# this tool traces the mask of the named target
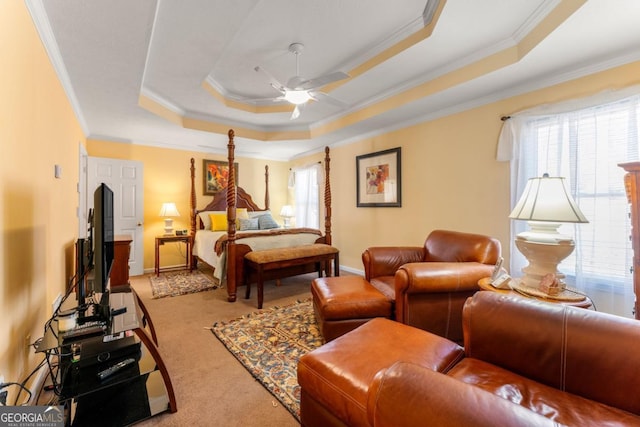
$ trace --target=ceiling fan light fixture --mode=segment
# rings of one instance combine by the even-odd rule
[[[284,99],[292,104],[297,105],[303,104],[310,100],[311,98],[310,94],[305,90],[285,90]]]

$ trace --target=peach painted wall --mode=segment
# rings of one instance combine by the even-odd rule
[[[152,271],[154,267],[155,236],[164,234],[164,221],[158,215],[162,202],[174,201],[181,216],[174,219],[174,229],[190,229],[189,209],[190,203],[190,158],[195,158],[196,175],[195,179],[196,187],[197,206],[201,208],[211,201],[212,196],[203,196],[202,159],[226,161],[226,157],[218,154],[211,154],[105,141],[89,140],[87,144],[87,150],[90,156],[140,161],[144,166],[144,271]],[[253,196],[255,201],[260,207],[264,207],[265,178],[265,165],[269,165],[269,179],[270,205],[276,221],[281,221],[279,214],[281,206],[286,204],[288,168],[288,164],[283,162],[268,161],[249,158],[236,157],[239,172],[238,183]],[[161,249],[161,266],[174,266],[184,263],[184,245],[180,243],[164,245]]]
[[[497,143],[502,123],[499,117],[538,105],[587,96],[606,90],[624,87],[640,83],[640,61],[627,65],[455,114],[331,149],[331,163],[333,242],[341,251],[340,260],[343,266],[362,271],[361,254],[366,247],[377,245],[421,245],[429,232],[437,227],[492,235],[501,241],[505,258],[509,261],[509,220],[510,204],[509,163],[495,161]],[[355,160],[356,156],[396,147],[402,147],[402,208],[356,208]],[[295,160],[291,165],[301,165],[322,159],[321,153]]]
[[[84,144],[84,136],[55,72],[49,60],[24,3],[20,1],[0,1],[0,82],[0,156],[2,164],[0,171],[0,221],[1,227],[0,260],[0,374],[8,381],[21,382],[41,359],[27,344],[42,336],[44,323],[52,314],[52,302],[59,293],[64,293],[65,285],[73,273],[73,246],[78,230],[76,212],[79,197],[76,191],[79,144]],[[62,173],[60,180],[53,177],[55,164],[61,165]],[[16,389],[12,386],[9,403],[13,403],[12,395]]]

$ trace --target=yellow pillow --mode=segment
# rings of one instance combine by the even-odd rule
[[[227,218],[225,213],[217,213],[213,214],[209,214],[210,219],[211,223],[211,230],[214,231],[226,231],[227,229]]]

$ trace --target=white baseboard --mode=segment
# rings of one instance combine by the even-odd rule
[[[361,270],[345,266],[340,266],[340,269],[350,273],[362,276],[364,276],[364,270]]]

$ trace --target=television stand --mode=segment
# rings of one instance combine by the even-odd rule
[[[46,352],[48,357],[57,356],[59,363],[58,373],[51,372],[52,381],[59,390],[59,404],[65,406],[65,424],[71,426],[77,425],[110,426],[131,424],[166,411],[177,412],[177,406],[171,379],[157,347],[155,333],[147,312],[134,290],[129,286],[116,287],[109,295],[110,308],[117,311],[125,309],[122,313],[113,317],[107,330],[99,336],[85,337],[67,342],[58,337],[57,322],[50,322],[42,339],[36,347],[36,352]],[[121,369],[101,380],[98,373],[132,357],[135,363],[129,362]],[[72,294],[63,305],[62,310],[70,309],[75,302]]]

